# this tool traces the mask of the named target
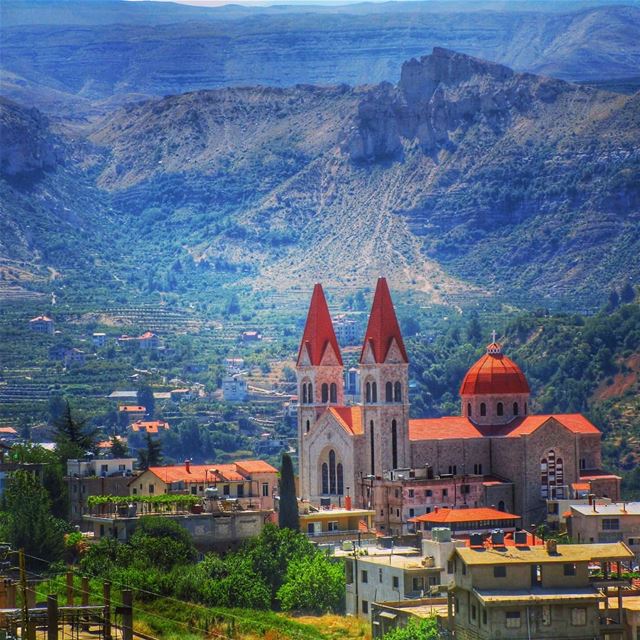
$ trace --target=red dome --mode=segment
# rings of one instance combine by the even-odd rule
[[[521,369],[510,359],[502,353],[500,345],[495,342],[487,346],[487,353],[470,368],[463,381],[460,390],[460,396],[479,395],[530,394],[529,385]]]

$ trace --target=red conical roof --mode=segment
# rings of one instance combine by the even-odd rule
[[[376,363],[384,363],[394,338],[405,363],[409,361],[407,355],[388,286],[385,277],[379,277],[377,284],[364,341],[361,357],[361,363],[368,343],[372,348],[373,356]]]
[[[522,394],[529,394],[530,390],[527,380],[519,366],[502,353],[501,345],[493,342],[487,346],[487,353],[470,368],[463,381],[460,390],[460,396],[477,395]]]
[[[329,343],[334,351],[339,364],[343,365],[339,345],[333,327],[332,321],[321,284],[317,283],[314,287],[305,327],[298,355],[298,365],[301,358],[303,349],[306,345],[312,365],[319,365]]]

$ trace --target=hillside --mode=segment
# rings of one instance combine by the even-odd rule
[[[19,230],[33,214],[44,224],[76,217],[94,239],[82,244],[136,288],[160,291],[174,285],[197,292],[224,281],[259,290],[290,291],[292,281],[304,285],[318,278],[347,292],[368,285],[380,272],[388,275],[396,289],[422,290],[430,301],[458,303],[487,296],[528,305],[593,307],[616,281],[640,275],[637,222],[640,211],[640,94],[624,96],[534,75],[516,73],[506,67],[437,48],[431,55],[403,64],[398,85],[271,88],[265,87],[200,91],[124,107],[86,127],[47,123],[49,135],[65,148],[65,160],[41,172],[38,184],[56,189],[35,213],[28,213],[27,187],[8,175],[4,183],[11,206],[4,222]],[[4,246],[8,258],[23,252],[45,256],[46,236],[32,234]],[[105,256],[89,245],[94,241],[111,247]],[[47,206],[62,212],[48,217]],[[30,125],[42,128],[45,118]],[[80,204],[90,197],[90,208]]]
[[[411,2],[382,5],[367,3],[342,7],[224,7],[220,9],[111,1],[92,2],[90,12],[82,2],[46,2],[42,0],[2,2],[3,37],[0,42],[0,57],[5,74],[0,90],[12,100],[31,98],[36,106],[55,114],[67,103],[75,115],[92,115],[97,107],[91,104],[116,96],[126,100],[141,94],[160,96],[227,86],[289,86],[299,83],[356,85],[398,80],[402,62],[439,46],[499,62],[515,69],[571,80],[609,81],[637,76],[640,60],[640,6],[590,6],[583,3],[517,3]],[[98,106],[103,111],[112,105],[103,103]]]

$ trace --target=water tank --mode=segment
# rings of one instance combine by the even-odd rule
[[[443,542],[451,542],[452,536],[451,529],[446,527],[434,527],[431,532],[432,538],[434,541]]]
[[[491,532],[491,539],[492,545],[497,546],[504,546],[504,530],[496,529]]]
[[[472,532],[470,535],[470,546],[474,547],[483,546],[483,537],[481,533],[477,532]]]
[[[204,495],[206,499],[213,499],[217,498],[218,494],[218,489],[215,487],[207,487],[204,492]]]
[[[519,546],[523,546],[527,545],[527,535],[526,531],[516,531],[514,534],[514,540],[515,544]]]
[[[346,540],[342,542],[342,550],[345,551],[352,551],[353,549],[353,541],[347,540]]]

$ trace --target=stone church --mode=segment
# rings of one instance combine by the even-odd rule
[[[601,470],[601,432],[581,414],[536,415],[530,413],[530,387],[521,369],[502,352],[502,346],[493,340],[482,357],[470,367],[460,386],[460,415],[437,418],[410,418],[408,357],[386,280],[379,278],[360,354],[361,403],[345,406],[343,360],[321,284],[315,285],[297,359],[300,496],[314,503],[330,500],[335,504],[349,494],[356,505],[365,506],[365,485],[396,470],[406,470],[409,478],[413,469],[429,468],[429,477],[488,476],[513,483],[512,507],[526,525],[544,519],[547,498],[559,499],[573,497],[572,487],[585,486],[596,495],[619,499],[619,478]]]

